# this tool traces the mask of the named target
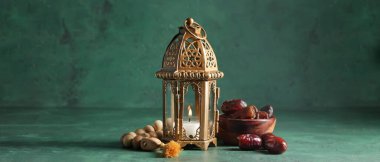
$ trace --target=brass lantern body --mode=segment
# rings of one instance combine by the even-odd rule
[[[207,34],[203,28],[191,18],[185,20],[184,26],[179,28],[179,32],[172,40],[168,46],[165,53],[160,71],[156,72],[156,77],[163,79],[162,89],[163,87],[163,111],[164,133],[163,139],[167,141],[173,140],[181,144],[182,147],[191,144],[198,146],[203,150],[207,150],[210,143],[217,145],[216,135],[218,131],[218,120],[219,112],[217,109],[217,101],[219,97],[220,91],[217,85],[217,79],[222,78],[224,74],[218,70],[217,61],[213,50],[207,39]],[[193,95],[189,92],[195,93]]]

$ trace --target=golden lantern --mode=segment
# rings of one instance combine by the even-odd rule
[[[161,70],[156,73],[156,77],[163,79],[162,85],[163,91],[163,114],[164,130],[163,139],[167,141],[173,140],[179,143],[183,147],[189,144],[195,145],[203,150],[207,150],[210,143],[217,145],[216,135],[218,131],[218,122],[219,112],[217,109],[217,102],[220,92],[216,80],[223,77],[224,73],[218,70],[217,61],[213,50],[207,39],[206,31],[197,23],[191,17],[185,20],[184,26],[179,28],[179,32],[172,40],[168,46],[164,55]]]

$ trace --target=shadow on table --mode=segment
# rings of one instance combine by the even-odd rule
[[[0,144],[3,147],[49,147],[70,148],[83,148],[102,149],[115,149],[122,150],[122,148],[119,141],[53,141],[55,140],[49,141],[29,141],[22,140],[18,141],[1,141]]]
[[[236,151],[241,152],[242,151],[253,152],[253,150],[242,150],[236,146],[236,148],[223,148],[224,150],[229,151]],[[270,155],[274,155],[276,154],[271,154],[266,150],[255,150],[254,152],[262,154]]]

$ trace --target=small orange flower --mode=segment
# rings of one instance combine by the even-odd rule
[[[163,151],[163,156],[166,158],[171,158],[179,156],[180,153],[182,149],[180,145],[179,143],[178,145],[178,143],[174,141],[170,141],[170,142],[165,145],[164,144]]]

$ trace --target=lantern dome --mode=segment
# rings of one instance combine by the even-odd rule
[[[206,32],[201,25],[200,25],[191,18],[187,18],[183,26],[179,28],[179,33],[176,35],[174,37],[168,46],[164,55],[162,63],[162,67],[160,71],[156,72],[156,77],[161,78],[167,80],[213,80],[221,78],[224,76],[223,72],[219,71],[216,57],[214,52],[210,44],[207,39],[207,35]]]

